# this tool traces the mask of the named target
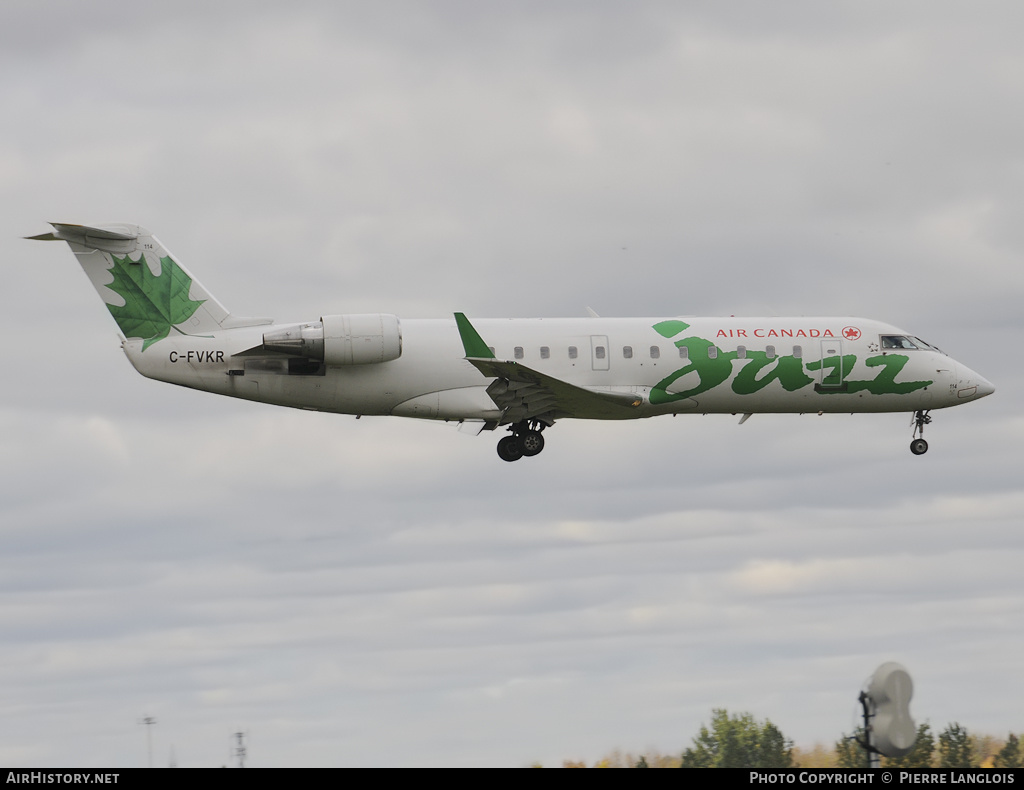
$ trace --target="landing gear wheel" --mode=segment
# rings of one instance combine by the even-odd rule
[[[510,435],[502,438],[497,445],[497,453],[501,459],[508,462],[512,462],[520,459],[524,454],[524,450],[522,444],[516,436]]]
[[[537,455],[543,450],[545,442],[543,435],[539,431],[533,430],[529,430],[519,436],[519,442],[521,446],[523,456],[530,457]]]
[[[931,423],[932,418],[929,415],[928,410],[918,410],[913,414],[914,438],[910,445],[911,452],[916,455],[921,455],[927,452],[928,444],[923,438],[924,427]]]

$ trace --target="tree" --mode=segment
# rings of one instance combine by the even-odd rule
[[[939,736],[939,768],[964,768],[977,767],[972,762],[973,741],[966,728],[955,722],[948,726]]]
[[[1024,756],[1021,751],[1020,744],[1017,736],[1010,732],[1006,745],[995,755],[994,762],[994,767],[999,768],[1020,768],[1024,767]]]
[[[974,766],[988,768],[994,767],[994,757],[1005,744],[1005,741],[989,734],[972,734],[971,738],[972,742],[972,755],[971,759]]]
[[[693,747],[687,748],[682,755],[682,767],[727,768],[788,768],[792,766],[792,744],[771,721],[757,722],[749,712],[730,717],[726,709],[715,709],[712,713],[711,729],[702,725],[699,735],[693,739]]]
[[[837,759],[836,766],[845,769],[862,769],[868,766],[868,755],[859,742],[864,740],[864,733],[863,728],[857,727],[853,736],[848,736],[844,733],[839,741],[835,742],[834,751]]]
[[[912,769],[932,767],[935,742],[929,726],[926,722],[918,726],[916,738],[913,749],[906,755],[896,758],[883,758],[883,766],[889,768],[903,768]]]
[[[792,750],[793,768],[836,768],[838,756],[833,746],[815,742],[814,746],[804,747],[794,746]]]

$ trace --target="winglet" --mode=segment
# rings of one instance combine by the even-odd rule
[[[464,313],[454,313],[459,332],[463,343],[467,358],[495,359],[494,355]]]

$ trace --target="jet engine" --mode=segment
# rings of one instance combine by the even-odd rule
[[[263,334],[263,345],[266,350],[321,360],[330,366],[373,364],[398,359],[402,352],[402,336],[398,317],[387,314],[324,315],[319,322],[294,325]]]

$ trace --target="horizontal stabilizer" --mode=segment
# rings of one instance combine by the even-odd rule
[[[100,228],[74,224],[60,223],[50,223],[54,229],[54,232],[25,237],[30,240],[47,240],[64,241],[92,249],[110,252],[126,253],[135,250],[138,233],[132,233],[129,226],[116,226],[116,230],[112,228]]]
[[[108,240],[132,240],[138,238],[138,233],[127,233],[115,231],[111,229],[91,227],[76,224],[50,223],[63,240],[71,236]]]

